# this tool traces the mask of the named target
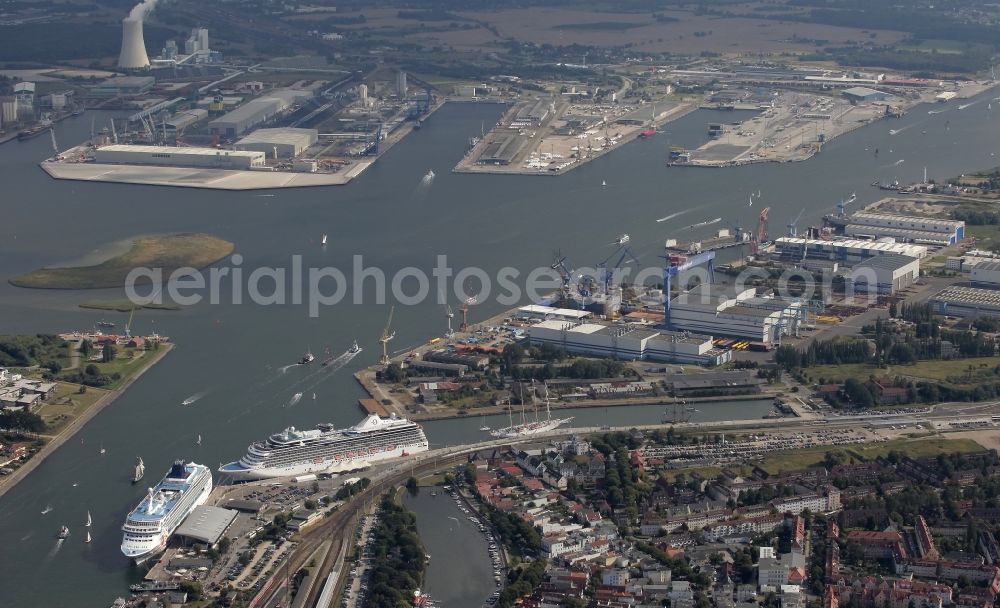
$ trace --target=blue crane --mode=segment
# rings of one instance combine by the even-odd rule
[[[673,279],[683,272],[692,268],[703,264],[707,264],[709,273],[709,283],[714,285],[714,267],[715,251],[707,251],[691,257],[682,263],[675,265],[671,265],[671,256],[662,256],[666,259],[666,264],[664,268],[664,322],[667,328],[672,330],[673,328],[671,317],[671,291]]]
[[[597,265],[602,272],[602,280],[604,284],[604,289],[606,293],[610,291],[612,280],[615,272],[620,269],[626,258],[629,258],[637,264],[640,263],[629,246],[630,238],[628,234],[622,234],[612,245],[616,245],[616,250],[601,262]],[[608,262],[613,258],[621,254],[611,270],[608,269]]]

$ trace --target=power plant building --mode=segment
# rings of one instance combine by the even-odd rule
[[[223,137],[230,138],[239,137],[254,127],[272,118],[298,102],[312,97],[312,93],[308,91],[288,89],[273,90],[265,96],[254,99],[209,123],[209,129]]]
[[[781,335],[792,335],[797,333],[799,323],[805,311],[801,302],[797,300],[756,296],[756,288],[748,288],[738,292],[731,288],[704,283],[674,297],[670,303],[670,325],[676,330],[750,339],[757,342],[769,343],[779,340]]]
[[[964,238],[965,221],[861,211],[853,214],[848,218],[844,230],[846,236],[853,237],[864,237],[875,239],[890,237],[901,241],[943,246],[952,245]]]
[[[288,158],[300,155],[318,141],[318,131],[314,129],[292,128],[266,128],[256,130],[238,141],[233,147],[237,150],[250,150],[264,152],[268,157]]]
[[[150,65],[145,46],[143,35],[143,20],[135,18],[127,18],[122,21],[123,26],[122,41],[117,67],[123,70],[142,70],[149,69]]]
[[[265,156],[263,152],[251,151],[233,151],[210,148],[151,146],[116,144],[97,148],[94,153],[96,163],[108,163],[142,165],[193,167],[241,170],[265,167]]]
[[[719,365],[731,361],[732,351],[713,347],[711,336],[670,331],[637,324],[619,325],[591,322],[578,322],[559,319],[549,319],[531,326],[527,329],[530,344],[549,344],[570,352],[626,360],[649,360],[706,365]]]

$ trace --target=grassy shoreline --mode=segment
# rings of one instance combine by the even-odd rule
[[[20,287],[40,289],[91,289],[123,287],[130,270],[139,267],[161,269],[164,281],[175,269],[186,267],[204,268],[231,254],[235,244],[212,235],[201,233],[183,233],[179,234],[150,235],[135,237],[130,251],[93,266],[48,268],[42,268],[8,279],[11,284]]]

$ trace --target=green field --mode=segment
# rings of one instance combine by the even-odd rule
[[[135,268],[142,267],[161,270],[164,282],[175,269],[186,267],[203,268],[218,261],[231,253],[235,247],[232,243],[207,234],[184,233],[180,234],[154,235],[135,237],[130,251],[92,266],[61,268],[43,268],[9,279],[10,283],[18,287],[57,289],[90,289],[120,287],[125,285],[127,274]]]
[[[970,236],[977,238],[977,248],[982,249],[990,249],[996,246],[1000,246],[1000,225],[966,225],[965,230],[965,234],[968,238]]]
[[[129,312],[133,310],[140,310],[144,309],[157,310],[178,310],[182,307],[176,304],[170,303],[157,304],[153,303],[141,305],[135,304],[125,298],[120,299],[93,299],[80,302],[79,307],[87,309],[122,312]]]
[[[823,461],[827,452],[839,450],[845,452],[856,461],[869,461],[893,451],[915,458],[934,456],[943,453],[980,451],[984,449],[981,445],[969,439],[947,439],[939,437],[922,437],[915,439],[904,439],[875,444],[842,446],[820,446],[770,454],[761,462],[760,467],[772,475],[805,468],[815,465]]]
[[[85,412],[109,391],[91,387],[87,387],[85,393],[78,393],[80,385],[66,383],[59,383],[54,395],[36,409],[35,413],[41,416],[47,427],[47,433],[56,434],[67,424]]]
[[[804,371],[816,383],[821,378],[827,383],[838,383],[852,377],[863,381],[870,376],[882,377],[903,376],[913,378],[919,378],[943,382],[951,378],[966,376],[971,365],[974,373],[983,368],[992,368],[1000,362],[996,357],[983,357],[963,359],[919,361],[913,364],[889,366],[885,368],[878,368],[869,364],[820,365],[808,368]]]

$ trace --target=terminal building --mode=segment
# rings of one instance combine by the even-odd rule
[[[910,287],[920,275],[920,259],[901,255],[884,255],[866,259],[852,268],[847,278],[849,284],[853,286],[855,292],[877,293],[883,295],[892,295]]]
[[[264,128],[252,132],[235,143],[234,148],[238,150],[245,150],[260,151],[275,158],[288,158],[298,156],[317,143],[318,139],[318,133],[317,129],[292,128]]]
[[[885,255],[902,255],[922,259],[927,256],[927,247],[923,245],[891,242],[878,242],[869,240],[851,239],[826,240],[795,237],[781,237],[775,240],[776,252],[783,258],[796,260],[817,259],[836,261],[847,264],[854,264],[870,258]]]
[[[174,532],[174,536],[190,543],[201,543],[211,547],[215,547],[238,516],[238,511],[206,505],[199,505],[191,512]]]
[[[556,319],[549,319],[528,327],[528,335],[530,344],[550,344],[570,352],[626,360],[647,360],[705,365],[721,365],[731,360],[732,350],[714,348],[711,336],[663,330],[640,324],[628,324],[622,325],[591,322],[578,322]]]
[[[263,152],[221,150],[213,148],[181,147],[148,146],[120,144],[112,144],[95,149],[94,154],[96,163],[192,167],[243,170],[265,167],[265,156]]]
[[[900,241],[918,243],[937,246],[946,246],[955,244],[964,238],[965,221],[860,211],[847,218],[844,232],[847,237],[878,239],[890,237]]]
[[[781,335],[793,335],[797,333],[799,324],[806,312],[801,301],[771,297],[758,297],[753,287],[738,292],[729,287],[709,284],[702,284],[673,298],[670,303],[670,324],[673,329],[691,332],[710,333],[714,335],[744,338],[767,344],[779,340]]]

